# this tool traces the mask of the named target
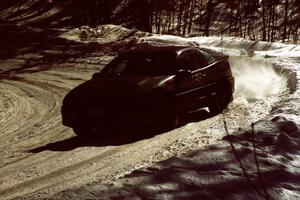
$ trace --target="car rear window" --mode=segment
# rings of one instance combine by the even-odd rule
[[[203,67],[207,66],[208,63],[207,62],[200,53],[193,50],[189,50],[180,54],[180,55],[177,60],[177,64],[179,69],[192,70],[196,70]]]
[[[130,55],[123,55],[118,57],[111,62],[107,67],[107,69],[103,70],[103,74],[107,76],[111,76],[115,75],[122,76],[146,76],[169,75],[174,73],[175,59],[175,53],[168,53],[164,53],[148,54],[138,53]]]

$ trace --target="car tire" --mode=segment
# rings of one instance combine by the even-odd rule
[[[225,89],[221,90],[218,91],[211,103],[208,107],[209,107],[209,110],[212,115],[217,115],[223,112],[223,111],[228,105],[232,99],[233,98],[232,95],[226,87]]]

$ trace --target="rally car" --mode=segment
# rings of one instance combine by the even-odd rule
[[[96,134],[117,128],[125,128],[142,126],[163,127],[177,126],[178,117],[186,113],[194,111],[201,108],[208,107],[210,112],[214,115],[222,112],[232,100],[234,89],[234,80],[228,60],[228,56],[210,50],[192,46],[166,46],[162,47],[150,47],[132,50],[118,55],[100,72],[93,74],[92,79],[80,85],[69,92],[63,100],[62,111],[62,120],[64,125],[72,127],[75,133],[80,136],[87,136]]]

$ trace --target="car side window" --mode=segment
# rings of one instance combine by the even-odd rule
[[[204,67],[208,64],[206,60],[199,55],[199,54],[192,50],[188,50],[190,51],[186,51],[179,55],[178,61],[177,59],[179,69],[190,70],[196,70],[200,68]]]

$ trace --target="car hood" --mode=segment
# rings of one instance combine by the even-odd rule
[[[102,103],[109,104],[117,104],[121,102],[138,100],[138,99],[147,97],[150,92],[156,88],[163,88],[167,90],[170,90],[174,84],[174,76],[157,76],[153,77],[101,77],[90,80],[78,86],[68,93],[64,100],[64,104],[72,104],[75,106],[79,106],[84,104],[95,105]]]

